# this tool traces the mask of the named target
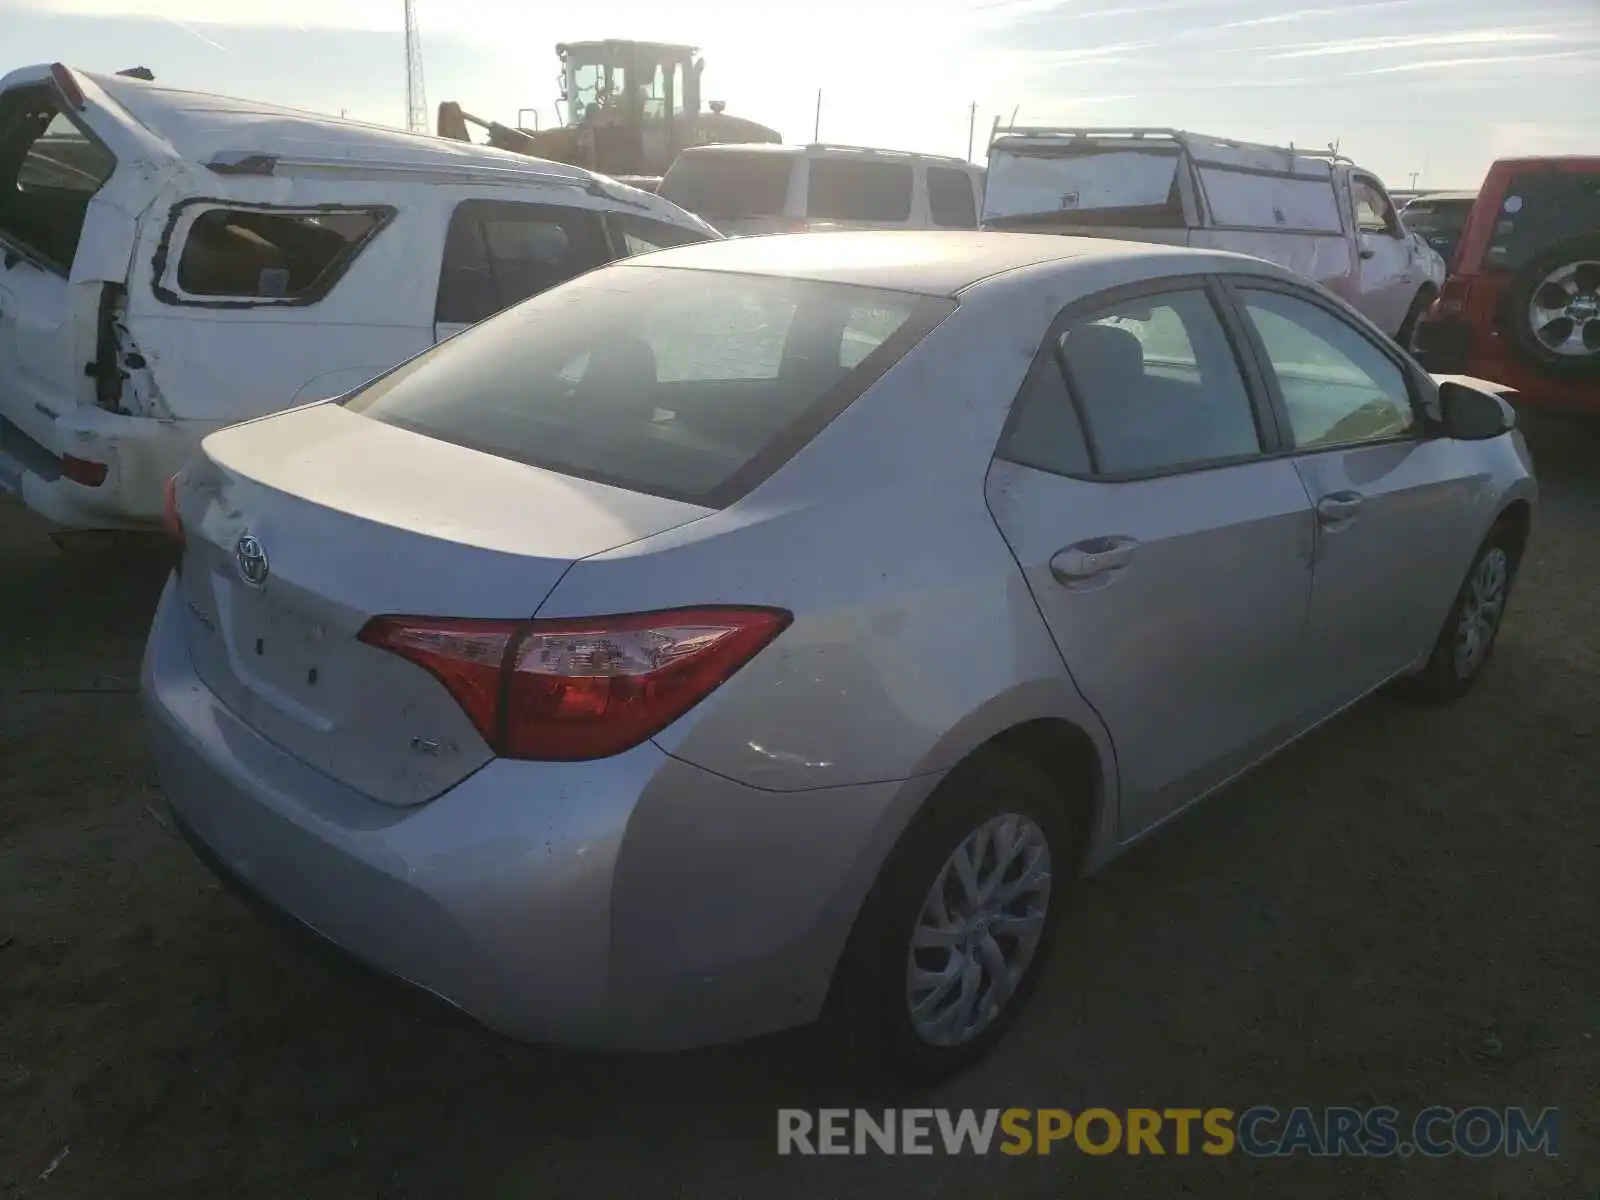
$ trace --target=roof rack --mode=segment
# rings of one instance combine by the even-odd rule
[[[1330,148],[1318,149],[1301,147],[1291,143],[1286,146],[1258,143],[1166,127],[997,127],[992,134],[990,145],[1005,137],[1074,139],[1119,141],[1164,140],[1190,150],[1197,144],[1209,144],[1237,150],[1280,154],[1335,163],[1353,164],[1353,160]]]
[[[826,142],[813,142],[806,145],[807,150],[830,150],[877,155],[888,157],[913,158],[970,165],[969,161],[956,156],[935,154],[912,151]]]
[[[342,172],[355,176],[382,176],[428,182],[432,181],[537,184],[572,188],[619,201],[630,200],[605,186],[608,180],[591,174],[571,175],[540,169],[532,159],[526,168],[514,162],[452,161],[427,162],[310,156],[292,156],[246,151],[221,151],[205,164],[214,174],[267,177],[296,174],[304,170]]]

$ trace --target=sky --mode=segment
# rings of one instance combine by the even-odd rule
[[[973,156],[981,160],[992,121],[1099,126],[1164,126],[1247,140],[1322,147],[1332,142],[1397,188],[1476,188],[1494,158],[1518,154],[1600,153],[1600,0],[1022,0],[820,0],[764,6],[744,0],[614,0],[561,14],[559,5],[506,0],[417,0],[429,109],[448,98],[476,113],[514,124],[519,109],[534,108],[548,125],[558,91],[555,42],[617,36],[699,45],[705,58],[704,97],[782,132],[789,141],[825,140],[964,156],[974,125]],[[402,125],[406,114],[403,0],[0,0],[0,69],[58,60],[92,71],[148,65],[161,82]]]

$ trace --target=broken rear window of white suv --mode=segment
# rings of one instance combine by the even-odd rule
[[[72,265],[90,201],[115,170],[116,160],[108,150],[86,134],[61,111],[49,85],[16,89],[0,98],[0,238],[65,275]]]
[[[631,265],[603,268],[534,297],[430,350],[356,392],[343,403],[347,409],[425,436],[576,477],[708,507],[729,506],[796,453],[955,307],[949,299],[789,278]]]
[[[246,208],[217,207],[201,212],[188,228],[176,269],[176,293],[161,296],[170,303],[183,303],[186,296],[240,301],[309,303],[324,296],[361,250],[394,214],[392,208],[280,211]]]

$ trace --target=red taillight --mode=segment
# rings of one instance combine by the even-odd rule
[[[108,473],[107,464],[84,459],[69,455],[62,455],[62,473],[65,478],[87,487],[100,487],[104,482]]]
[[[185,541],[185,533],[178,507],[177,494],[178,475],[175,474],[166,481],[164,492],[163,527],[166,535],[181,548]]]
[[[448,689],[492,749],[503,757],[555,761],[593,760],[626,751],[666,727],[730,677],[791,623],[791,614],[774,609],[719,607],[578,619],[558,619],[515,622],[394,616],[372,618],[359,634],[362,641],[397,654],[429,671]]]
[[[1453,276],[1446,279],[1440,294],[1433,307],[1441,315],[1460,315],[1465,312],[1470,295],[1470,282],[1458,276]]]

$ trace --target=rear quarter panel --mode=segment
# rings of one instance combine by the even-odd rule
[[[433,316],[446,222],[460,189],[284,179],[222,178],[192,167],[165,189],[143,221],[129,284],[129,326],[133,344],[144,357],[163,410],[180,419],[232,422],[260,416],[302,402],[334,395],[427,348],[433,341]],[[304,305],[227,305],[222,298],[204,298],[208,303],[169,303],[157,295],[157,285],[181,253],[187,229],[209,202],[284,206],[389,205],[398,209],[392,221],[366,246],[323,299]]]
[[[1066,716],[1095,731],[1099,725],[1077,694],[984,500],[984,478],[1008,408],[1057,303],[1041,293],[1027,312],[973,298],[775,475],[736,506],[689,526],[577,563],[548,598],[540,617],[726,603],[772,605],[794,612],[794,624],[715,693],[655,739],[667,752],[753,787],[782,792],[899,779],[945,770],[995,732],[1035,716]]]

